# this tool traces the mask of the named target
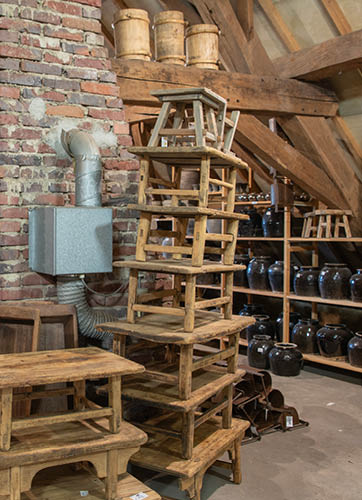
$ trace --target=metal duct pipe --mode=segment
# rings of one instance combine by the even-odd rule
[[[65,150],[71,157],[75,159],[75,169],[76,181],[75,186],[76,202],[76,206],[86,206],[90,207],[101,206],[102,202],[101,197],[101,178],[102,170],[101,159],[99,149],[93,137],[87,133],[77,129],[72,129],[66,132],[62,129],[61,138],[62,144]]]
[[[101,178],[102,170],[101,159],[99,149],[95,141],[91,135],[77,129],[73,129],[69,131],[62,130],[61,139],[63,147],[70,156],[75,159],[76,189],[76,206],[85,207],[92,207],[101,206]],[[85,286],[80,277],[74,276],[57,276],[57,288],[58,302],[61,304],[71,304],[75,306],[77,311],[78,326],[80,334],[86,337],[102,341],[102,347],[106,348],[110,348],[113,335],[109,333],[98,332],[94,325],[109,321],[113,321],[118,318],[113,314],[103,311],[99,311],[95,310],[88,305]]]

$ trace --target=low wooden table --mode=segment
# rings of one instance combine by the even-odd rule
[[[71,422],[43,425],[19,430],[14,432],[14,442],[10,450],[5,452],[0,452],[0,495],[6,495],[9,500],[20,500],[22,492],[30,491],[34,476],[41,470],[61,465],[83,462],[90,462],[94,467],[97,477],[105,480],[105,487],[106,491],[102,498],[109,500],[118,500],[117,492],[118,486],[118,475],[126,473],[127,465],[131,455],[138,451],[140,446],[146,442],[147,438],[146,434],[129,423],[121,422],[119,426],[119,431],[116,435],[109,432],[109,425],[107,419],[101,419],[96,422]],[[54,497],[54,499],[68,500],[74,497],[66,494],[62,497]],[[73,498],[79,498],[79,487],[78,494]]]
[[[221,418],[215,417],[196,429],[195,438],[195,455],[191,460],[181,459],[181,445],[179,440],[159,435],[150,438],[146,444],[129,460],[133,464],[145,468],[165,473],[177,477],[180,489],[185,490],[191,500],[201,500],[201,491],[204,475],[209,467],[213,465],[231,469],[233,476],[233,482],[239,484],[241,480],[241,465],[240,454],[241,442],[246,431],[249,426],[249,422],[238,419],[233,419],[231,428],[227,429],[221,428]],[[229,452],[231,463],[221,462],[221,458],[225,452]]]
[[[104,417],[108,417],[111,433],[119,433],[121,424],[121,375],[140,373],[145,370],[143,366],[95,347],[0,355],[0,382],[1,404],[0,437],[0,450],[10,450],[11,436],[13,432],[42,424],[51,424]],[[33,416],[21,419],[12,419],[13,390],[22,387],[30,387],[59,382],[72,382],[74,386],[67,389],[51,390],[20,394],[16,394],[16,398],[25,398],[37,399],[62,394],[74,394],[74,411],[58,414]],[[110,403],[108,408],[87,408],[87,401],[85,395],[85,383],[87,379],[96,379],[106,377],[109,381],[109,399]]]
[[[232,320],[226,320],[219,314],[207,312],[196,312],[195,317],[195,329],[191,334],[184,331],[182,318],[173,316],[154,314],[146,315],[133,324],[123,321],[109,322],[95,326],[100,331],[107,331],[113,333],[114,337],[113,351],[121,356],[125,356],[126,335],[139,339],[155,343],[168,344],[179,346],[179,356],[175,355],[173,362],[176,368],[176,374],[169,374],[162,371],[147,369],[144,373],[146,379],[158,380],[166,384],[178,386],[178,394],[180,399],[187,400],[192,396],[192,374],[198,370],[204,368],[222,360],[227,360],[227,373],[235,373],[237,369],[240,331],[254,322],[254,318],[243,316],[232,316]],[[228,347],[215,353],[203,355],[198,359],[194,360],[194,345],[207,343],[212,340],[225,337],[229,338]]]

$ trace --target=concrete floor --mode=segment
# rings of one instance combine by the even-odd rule
[[[285,433],[279,432],[264,436],[261,441],[252,443],[242,447],[242,463],[243,481],[241,485],[236,485],[225,480],[225,471],[216,470],[205,475],[201,500],[362,500],[362,395],[361,378],[345,381],[343,377],[334,378],[332,373],[306,368],[299,377],[289,378],[273,376],[273,387],[281,390],[285,397],[286,404],[296,407],[302,419],[309,421],[310,426]],[[178,499],[188,498],[177,489],[177,483],[169,478],[162,478],[147,483],[161,494]],[[241,362],[246,362],[241,355]]]

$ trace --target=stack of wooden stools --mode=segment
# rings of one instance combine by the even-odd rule
[[[143,374],[127,377],[122,394],[126,401],[153,407],[152,417],[135,423],[149,434],[149,442],[130,459],[132,463],[178,477],[181,490],[186,490],[192,499],[199,499],[204,472],[226,452],[230,453],[234,482],[240,482],[240,443],[249,424],[245,421],[232,419],[232,385],[243,377],[245,371],[237,369],[239,333],[255,319],[232,315],[232,295],[233,272],[245,268],[234,263],[238,221],[248,217],[234,213],[235,189],[237,169],[247,167],[244,162],[222,150],[224,143],[224,123],[217,123],[225,118],[226,106],[219,97],[204,88],[175,91],[175,97],[168,92],[148,147],[128,148],[141,158],[138,205],[130,205],[141,212],[136,249],[136,261],[114,262],[114,266],[130,268],[130,274],[127,321],[114,322],[98,325],[98,330],[112,332],[114,336],[114,351],[122,356],[128,356],[127,336],[138,342],[141,349],[165,345],[165,359],[149,361]],[[198,276],[211,272],[226,276],[221,281],[221,297],[198,301],[196,292]],[[173,287],[137,295],[138,273],[165,273],[173,277]],[[185,105],[180,105],[180,95],[185,104],[194,103],[195,118],[188,137],[194,136],[195,145],[158,147],[161,137],[167,137],[168,143],[175,144],[178,137],[185,138],[187,133],[180,131],[184,122]],[[191,169],[199,172],[199,188],[190,190],[179,189],[182,169]],[[173,183],[151,176],[151,164],[154,159],[173,168]],[[174,227],[172,231],[151,230],[152,217],[172,216]],[[220,233],[207,233],[207,222],[211,219],[221,219],[224,224]],[[148,195],[169,195],[169,206],[153,205]],[[210,353],[207,344],[218,339],[228,339],[227,347]],[[213,135],[203,129],[204,117],[202,103],[207,105],[209,127],[216,121]],[[210,183],[222,187],[216,209],[210,188]],[[193,238],[186,244],[186,228],[190,219],[194,220]],[[173,126],[166,130],[168,115],[174,104],[176,109]],[[151,237],[168,238],[171,245],[148,243]],[[161,260],[149,257],[149,253],[158,254],[166,252],[171,257]],[[198,145],[198,138],[203,141],[216,139],[214,146]],[[220,256],[218,261],[205,261],[205,254],[215,254]],[[205,241],[217,242],[219,246],[207,247]],[[222,312],[209,312],[210,308],[221,308]],[[153,188],[154,184],[168,187],[166,189]],[[167,297],[173,304],[164,304]],[[220,110],[214,103],[220,100]],[[216,115],[212,116],[213,105]]]
[[[22,492],[30,491],[34,476],[43,469],[70,464],[90,462],[94,468],[97,477],[105,480],[105,493],[102,483],[98,483],[95,498],[113,500],[123,498],[133,489],[133,495],[142,492],[142,485],[126,473],[127,464],[130,458],[147,439],[146,434],[129,423],[122,421],[121,408],[121,375],[136,374],[144,369],[141,365],[96,348],[77,348],[62,350],[32,352],[0,355],[0,386],[1,408],[0,433],[0,497],[20,500]],[[74,410],[48,415],[31,415],[24,418],[14,418],[12,412],[12,401],[26,399],[32,400],[65,395],[73,395]],[[103,408],[95,405],[86,399],[85,380],[107,376],[109,383],[109,407]],[[44,494],[41,484],[37,486],[37,498],[57,499],[70,498],[68,484],[60,468],[57,472],[57,483]],[[42,389],[43,384],[54,384],[67,381],[69,387],[62,389]],[[80,491],[75,472],[68,474],[68,478],[74,491]],[[159,499],[158,495],[154,493],[152,499]],[[13,391],[23,388],[23,393]],[[34,389],[30,392],[26,389],[30,387]]]

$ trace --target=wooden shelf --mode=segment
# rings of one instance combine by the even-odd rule
[[[356,367],[345,361],[333,358],[324,357],[316,354],[304,354],[303,357],[306,361],[309,361],[317,363],[335,367],[346,370],[354,371],[362,374],[362,367]]]
[[[264,290],[256,290],[245,287],[235,286],[233,286],[233,292],[249,294],[254,295],[266,296],[278,298],[283,298],[283,293],[281,292],[276,292]],[[197,288],[220,290],[220,285],[206,284],[207,285],[201,284],[197,284]]]
[[[283,242],[285,238],[281,237],[269,237],[271,238],[265,237],[252,237],[246,236],[244,237],[237,237],[237,241],[266,241],[264,242],[271,241],[279,241]]]
[[[362,302],[354,302],[350,300],[346,300],[340,299],[342,300],[332,299],[324,299],[320,297],[306,296],[301,296],[293,294],[287,296],[288,299],[293,300],[300,301],[317,303],[333,305],[347,307],[362,308]]]
[[[266,207],[271,206],[271,202],[269,201],[235,201],[235,205],[248,206],[257,206]]]
[[[296,237],[290,237],[292,238],[288,238],[288,241],[292,243],[294,242],[297,243],[321,242],[325,242],[329,243],[333,242],[342,243],[362,243],[362,237],[357,237],[345,238],[347,237],[339,238],[320,238],[312,237],[308,238]]]

